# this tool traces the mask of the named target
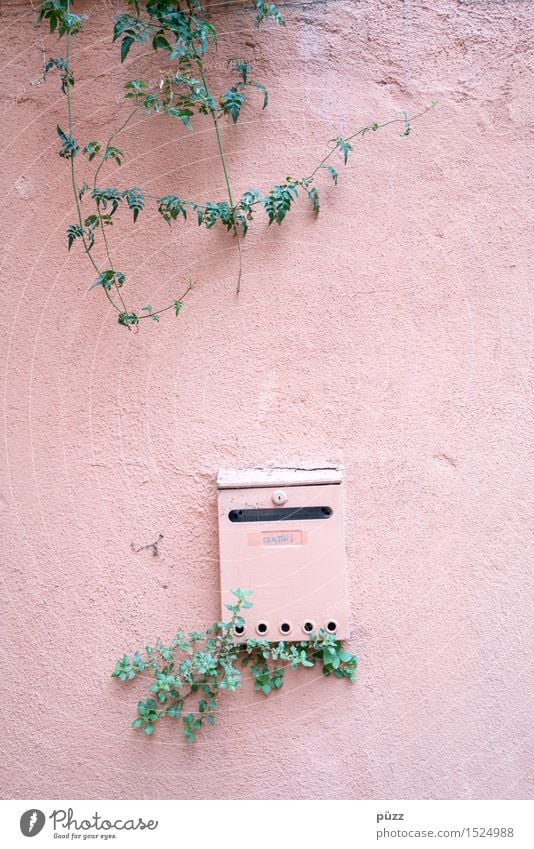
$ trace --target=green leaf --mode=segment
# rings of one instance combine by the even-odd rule
[[[185,201],[173,195],[168,195],[158,199],[158,211],[166,221],[170,224],[171,220],[176,220],[180,214],[186,220],[187,216],[187,212],[185,208]]]
[[[135,43],[135,38],[130,36],[126,36],[121,43],[120,51],[121,63],[124,62],[129,52],[131,47]]]
[[[57,29],[59,33],[60,37],[67,33],[73,35],[77,34],[82,28],[82,22],[80,17],[69,12],[69,7],[65,0],[45,0],[41,4],[39,14],[39,20],[48,20],[50,31],[52,33]]]
[[[152,45],[154,50],[163,49],[171,51],[170,45],[166,38],[162,35],[158,34],[153,38]]]
[[[126,199],[128,207],[133,213],[133,221],[136,222],[139,212],[144,209],[145,199],[143,193],[137,187],[132,189],[128,189],[122,192],[122,196]]]
[[[67,33],[71,35],[76,34],[82,30],[82,19],[78,16],[71,13],[67,13],[60,19],[59,28],[60,36]]]
[[[329,172],[335,185],[337,186],[338,180],[338,172],[331,166],[321,166],[324,168]]]
[[[133,728],[137,728],[141,727],[143,723],[143,719],[140,716],[131,723],[131,725]]]
[[[250,64],[243,60],[233,58],[228,61],[227,67],[233,66],[241,77],[243,83],[246,85],[248,81],[248,74],[251,69]]]
[[[275,22],[282,26],[286,26],[285,22],[274,3],[268,3],[263,0],[255,0],[256,13],[256,18],[255,22],[257,27],[266,19],[270,18]]]
[[[75,239],[83,236],[84,232],[83,228],[78,225],[70,225],[67,229],[68,250],[70,251],[72,245]]]
[[[320,206],[319,197],[317,189],[314,187],[307,191],[308,197],[312,203],[314,214],[318,214],[320,210]]]
[[[241,108],[245,100],[245,96],[234,88],[227,90],[221,97],[219,101],[223,111],[223,113],[230,115],[234,124],[237,122]]]
[[[166,114],[176,118],[181,121],[188,130],[192,131],[193,127],[190,121],[190,117],[194,114],[192,110],[183,108],[185,109],[174,107],[169,107],[164,110]]]
[[[90,141],[82,150],[82,154],[88,157],[88,161],[92,161],[100,150],[101,148],[100,144],[96,141]]]
[[[355,660],[355,656],[350,652],[344,649],[342,649],[339,654],[340,660],[343,662],[351,662]]]
[[[66,159],[73,159],[80,148],[80,147],[74,138],[63,131],[58,124],[56,128],[59,137],[62,143],[62,147],[59,153],[59,156]]]
[[[52,58],[45,64],[43,71],[43,77],[46,78],[47,74],[54,68],[60,70],[61,88],[62,93],[67,95],[67,88],[74,86],[74,77],[65,59],[61,58]]]
[[[269,224],[276,223],[281,224],[289,211],[293,202],[298,195],[297,181],[288,180],[285,184],[273,186],[268,195],[260,200],[267,214],[269,219]]]
[[[119,166],[122,165],[122,157],[124,156],[124,152],[120,149],[113,146],[108,146],[105,151],[103,155],[104,160],[113,159]]]
[[[121,312],[118,316],[117,320],[120,325],[129,327],[137,325],[139,322],[139,318],[136,313],[129,313]]]
[[[341,137],[339,137],[334,140],[337,148],[339,149],[342,154],[344,159],[344,163],[347,164],[349,154],[353,149],[353,148],[349,141],[346,140]]]
[[[91,285],[90,289],[96,288],[101,286],[107,291],[109,291],[115,282],[115,272],[112,270],[107,270],[100,273],[96,281]]]
[[[147,736],[151,735],[153,733],[154,729],[154,728],[153,724],[150,723],[146,725],[144,729],[144,734]]]
[[[267,107],[269,100],[269,96],[268,91],[264,85],[258,82],[250,82],[250,85],[262,91],[263,93],[263,104],[262,108],[264,109]]]
[[[125,98],[138,100],[138,98],[147,96],[148,84],[143,80],[131,80],[124,84],[125,94]]]

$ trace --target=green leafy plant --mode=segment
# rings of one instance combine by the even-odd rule
[[[212,91],[207,78],[206,58],[210,48],[218,42],[217,28],[206,18],[204,4],[198,0],[125,0],[128,10],[115,18],[112,40],[120,44],[120,61],[124,62],[134,46],[145,48],[150,45],[156,51],[166,54],[169,70],[162,73],[159,85],[140,79],[129,80],[124,86],[124,99],[131,111],[105,143],[93,139],[84,144],[73,136],[72,92],[75,82],[71,61],[71,39],[83,30],[83,18],[71,12],[72,0],[45,0],[40,5],[39,20],[48,24],[50,32],[66,39],[66,56],[51,58],[44,66],[44,76],[55,70],[59,71],[61,88],[67,102],[67,129],[56,127],[61,144],[59,155],[69,163],[77,220],[66,229],[69,251],[75,242],[81,244],[97,276],[96,286],[101,288],[116,313],[119,324],[131,328],[144,319],[156,320],[161,313],[172,310],[178,315],[177,302],[181,305],[193,286],[191,280],[180,296],[165,307],[136,310],[127,307],[123,290],[125,275],[115,270],[111,256],[108,231],[123,207],[131,211],[134,225],[150,201],[169,226],[191,214],[198,226],[210,229],[219,224],[234,236],[238,252],[237,293],[240,289],[242,273],[241,241],[258,211],[264,210],[269,224],[282,224],[300,194],[310,202],[314,215],[320,212],[319,177],[325,171],[337,186],[338,173],[330,160],[337,155],[346,166],[353,149],[353,142],[392,124],[402,124],[401,136],[409,136],[413,121],[433,107],[435,103],[410,118],[405,111],[382,123],[374,121],[345,136],[339,135],[331,140],[326,154],[307,176],[296,178],[288,176],[265,192],[250,188],[239,198],[234,197],[221,132],[221,121],[238,122],[252,89],[261,93],[262,109],[267,107],[270,98],[264,84],[253,79],[251,65],[243,58],[230,58],[227,67],[238,78],[220,95]],[[98,181],[104,165],[109,162],[121,167],[125,152],[111,144],[138,114],[161,114],[190,132],[198,115],[210,117],[214,130],[227,192],[227,198],[200,203],[169,193],[154,197],[140,188],[102,186]],[[275,4],[253,0],[256,27],[266,19],[285,27],[285,22]],[[92,184],[77,185],[76,162],[80,154],[96,165]],[[88,203],[93,207],[88,215],[82,206]]]
[[[250,640],[240,643],[235,643],[235,629],[245,624],[241,612],[252,607],[251,591],[232,590],[234,602],[226,605],[231,614],[229,621],[215,623],[203,633],[178,631],[169,645],[158,643],[132,655],[124,655],[117,663],[112,676],[126,683],[143,674],[149,674],[153,680],[149,688],[149,695],[137,704],[137,715],[131,726],[143,731],[145,735],[151,735],[157,722],[164,717],[181,721],[183,733],[189,743],[193,743],[198,732],[205,726],[214,726],[219,696],[223,693],[233,693],[242,686],[243,670],[254,680],[254,689],[268,696],[282,687],[286,669],[309,668],[319,667],[324,675],[355,681],[358,658],[342,646],[335,636],[321,630],[317,634],[311,633],[308,641],[270,643],[264,640]]]

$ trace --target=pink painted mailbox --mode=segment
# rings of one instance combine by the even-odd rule
[[[349,637],[349,623],[346,581],[342,474],[338,468],[317,469],[268,469],[220,470],[218,477],[218,501],[222,610],[224,619],[228,614],[224,606],[230,599],[230,589],[252,590],[253,608],[243,612],[245,627],[236,629],[237,639],[305,640],[310,633],[322,629],[342,639]]]

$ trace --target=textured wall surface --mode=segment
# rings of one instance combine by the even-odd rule
[[[528,2],[347,0],[286,4],[287,27],[254,29],[252,14],[238,7],[214,12],[223,35],[211,79],[224,86],[226,58],[244,52],[271,93],[268,110],[252,97],[237,128],[225,123],[224,138],[236,193],[309,171],[332,136],[439,101],[404,140],[395,126],[360,142],[336,189],[324,174],[321,215],[316,221],[303,201],[281,229],[259,222],[245,239],[242,293],[235,297],[236,245],[221,229],[203,233],[191,223],[168,227],[152,208],[134,227],[128,214],[112,236],[118,267],[129,273],[132,302],[162,304],[178,293],[189,274],[199,281],[182,314],[130,333],[117,325],[79,248],[66,252],[65,227],[76,219],[65,161],[58,158],[55,125],[66,121],[57,77],[37,85],[42,55],[29,1],[5,0],[0,5],[1,50],[3,303],[0,318],[3,355],[2,603],[2,796],[32,798],[525,798],[533,790],[531,469],[529,465],[529,356],[532,320],[528,297],[527,191],[528,47],[532,45],[532,6]],[[117,656],[184,627],[201,628],[217,616],[219,587],[215,479],[218,466],[343,462],[347,480],[347,545],[354,648],[361,660],[359,682],[353,686],[305,672],[288,676],[284,689],[269,701],[248,687],[222,701],[218,725],[189,748],[170,721],[148,739],[128,728],[144,685],[120,686],[109,677]],[[141,118],[120,139],[128,155],[121,171],[110,164],[105,182],[207,200],[225,197],[214,133],[201,119],[193,136],[164,118]],[[110,42],[111,16],[126,3],[85,0],[86,33],[73,44],[75,133],[84,141],[106,138],[126,110],[118,102],[122,81],[137,76],[157,77],[162,57],[133,51],[124,68]],[[163,533],[158,558],[130,548],[152,540]],[[62,55],[63,46],[46,39],[47,55]]]

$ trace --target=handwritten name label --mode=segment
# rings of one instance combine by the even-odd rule
[[[248,534],[248,544],[252,546],[270,547],[299,546],[306,543],[306,535],[302,531],[297,530],[293,531],[268,531],[257,533]]]

